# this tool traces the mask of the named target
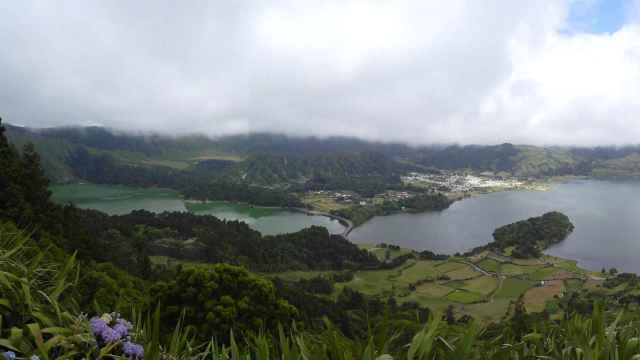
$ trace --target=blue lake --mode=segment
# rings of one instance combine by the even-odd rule
[[[548,254],[578,260],[582,267],[597,270],[603,267],[615,267],[620,270],[640,273],[640,182],[627,182],[588,180],[577,180],[553,185],[550,191],[515,191],[486,194],[458,201],[444,211],[419,214],[401,214],[375,218],[350,232],[349,239],[357,243],[373,243],[386,242],[420,250],[428,249],[437,253],[449,253],[462,252],[491,241],[494,229],[503,225],[554,210],[565,213],[577,227],[573,233],[563,242],[547,250]]]

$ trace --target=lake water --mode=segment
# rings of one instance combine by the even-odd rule
[[[580,265],[586,268],[597,270],[603,267],[615,267],[621,270],[640,273],[640,182],[619,182],[588,180],[579,180],[555,185],[548,191],[523,191],[503,192],[481,195],[456,202],[444,211],[419,214],[402,214],[375,218],[350,233],[349,239],[357,243],[373,243],[386,242],[416,249],[426,249],[439,253],[449,253],[462,252],[491,241],[494,229],[503,225],[554,210],[565,213],[575,225],[575,231],[564,241],[546,251],[552,255],[578,260]]]
[[[401,214],[375,218],[350,232],[349,239],[357,243],[375,243],[386,242],[420,250],[427,249],[439,253],[463,252],[491,241],[494,229],[503,225],[554,210],[561,211],[570,217],[576,228],[564,242],[546,251],[550,254],[578,260],[581,266],[596,270],[604,267],[640,273],[640,182],[618,182],[587,180],[581,180],[554,185],[550,191],[524,191],[502,192],[477,196],[456,202],[444,211],[419,214]],[[323,216],[312,216],[287,210],[253,207],[247,205],[218,202],[203,204],[185,204],[177,192],[164,189],[140,189],[121,186],[108,186],[89,184],[52,186],[54,200],[62,203],[73,202],[79,207],[96,209],[111,214],[124,214],[137,209],[144,209],[155,212],[170,211],[191,211],[197,214],[210,214],[224,219],[244,221],[253,228],[265,234],[293,232],[312,225],[326,226],[332,233],[340,233],[345,229],[340,223]]]
[[[221,202],[211,202],[207,203],[193,203],[187,204],[189,211],[201,215],[212,215],[222,219],[243,221],[256,230],[268,235],[274,234],[295,232],[304,228],[314,225],[326,227],[332,233],[342,233],[345,228],[340,222],[324,216],[310,215],[299,212],[294,212],[282,209],[253,207],[242,204],[237,204]]]
[[[114,215],[126,214],[134,210],[144,209],[152,212],[175,211],[191,211],[196,214],[207,214],[228,220],[237,220],[245,222],[252,228],[266,235],[294,232],[313,225],[324,226],[332,233],[342,233],[346,228],[337,221],[324,216],[309,215],[302,213],[279,209],[255,207],[242,204],[232,204],[221,202],[213,202],[204,204],[194,203],[186,204],[177,192],[168,189],[146,188],[135,188],[123,186],[102,185],[83,183],[79,184],[56,185],[50,188],[53,200],[59,203],[72,203],[81,208],[90,208]]]
[[[113,215],[120,215],[129,213],[134,210],[144,209],[152,212],[175,211],[187,211],[184,203],[177,192],[169,189],[147,188],[137,188],[115,185],[101,185],[86,183],[74,184],[57,185],[49,187],[52,193],[52,200],[59,203],[72,203],[81,208],[95,209]]]

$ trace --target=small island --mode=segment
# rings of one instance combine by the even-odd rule
[[[574,226],[566,215],[556,211],[552,211],[538,217],[534,217],[503,226],[495,230],[493,234],[494,242],[488,245],[489,249],[503,253],[507,253],[516,258],[536,258],[542,256],[542,251],[549,247],[562,241],[573,231]]]

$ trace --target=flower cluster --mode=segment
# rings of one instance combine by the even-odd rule
[[[123,340],[121,350],[124,355],[133,358],[142,358],[144,355],[144,349],[141,345],[131,342],[130,332],[133,328],[132,324],[115,313],[110,314],[106,313],[99,317],[95,317],[89,320],[92,333],[95,336],[99,343],[108,344],[114,343]]]
[[[124,354],[125,355],[134,358],[142,358],[144,355],[144,350],[142,346],[129,341],[127,341],[123,343],[122,350]]]
[[[0,352],[0,360],[16,360],[17,358],[15,352],[11,351],[7,351],[5,352]],[[40,360],[40,359],[37,355],[33,355],[28,359],[33,360]]]

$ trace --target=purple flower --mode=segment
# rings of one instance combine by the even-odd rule
[[[12,351],[6,351],[8,352],[4,352],[0,353],[6,360],[15,360],[16,358],[16,354]]]
[[[129,322],[126,320],[122,318],[118,318],[116,321],[116,323],[125,326],[127,330],[131,330],[133,327],[133,325]]]
[[[123,343],[122,350],[124,354],[125,355],[134,358],[142,358],[144,355],[144,350],[143,346],[129,341],[127,341]]]
[[[102,319],[97,317],[95,317],[90,320],[90,326],[93,333],[95,335],[101,334],[108,326],[106,322]]]
[[[122,339],[122,337],[126,337],[128,335],[128,331],[129,329],[124,325],[119,323],[115,325],[114,325],[113,329]]]
[[[107,326],[100,334],[104,342],[109,343],[117,341],[121,338],[120,334],[113,329]]]

